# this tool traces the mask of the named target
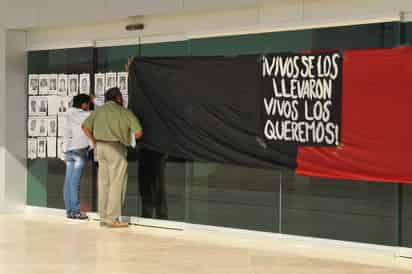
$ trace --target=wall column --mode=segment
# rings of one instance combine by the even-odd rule
[[[27,61],[25,49],[26,47],[26,33],[22,31],[10,31],[0,27],[0,212],[8,212],[21,211],[24,209],[26,201],[26,183],[27,179],[26,158],[26,80]]]

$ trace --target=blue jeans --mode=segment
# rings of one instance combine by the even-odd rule
[[[69,151],[65,153],[66,171],[65,179],[64,184],[64,199],[65,207],[67,215],[75,215],[80,213],[80,201],[79,197],[80,191],[80,182],[87,160],[87,149],[81,149],[79,150],[75,150]]]

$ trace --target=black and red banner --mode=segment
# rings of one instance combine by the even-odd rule
[[[236,164],[253,167],[272,168],[283,167],[294,168],[299,175],[361,180],[397,182],[412,182],[412,169],[409,164],[412,147],[408,144],[412,137],[412,128],[408,124],[412,109],[409,105],[412,100],[412,48],[399,49],[353,50],[315,54],[284,54],[240,56],[236,57],[136,58],[129,68],[129,107],[142,121],[145,134],[142,146],[185,159]]]

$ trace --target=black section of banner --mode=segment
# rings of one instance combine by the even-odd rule
[[[262,97],[261,56],[254,55],[229,58],[221,57],[155,58],[135,58],[129,69],[129,108],[141,119],[144,130],[144,137],[142,141],[142,146],[156,151],[168,153],[173,156],[191,160],[207,161],[236,164],[253,167],[275,168],[280,166],[296,168],[297,144],[278,144],[262,140],[261,124],[262,118]]]
[[[262,122],[263,138],[269,142],[292,143],[314,146],[339,146],[341,107],[342,75],[342,56],[338,51],[318,54],[281,54],[262,57],[263,105],[263,117]]]

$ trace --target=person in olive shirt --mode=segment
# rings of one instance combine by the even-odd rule
[[[84,132],[94,146],[96,159],[99,163],[98,178],[98,208],[102,226],[113,227],[127,227],[128,223],[121,223],[118,218],[121,216],[121,210],[125,197],[127,182],[127,146],[134,143],[133,137],[137,139],[142,137],[143,133],[141,125],[137,117],[131,112],[123,107],[123,98],[119,88],[111,88],[105,94],[105,104],[94,111],[85,121],[82,126]]]

